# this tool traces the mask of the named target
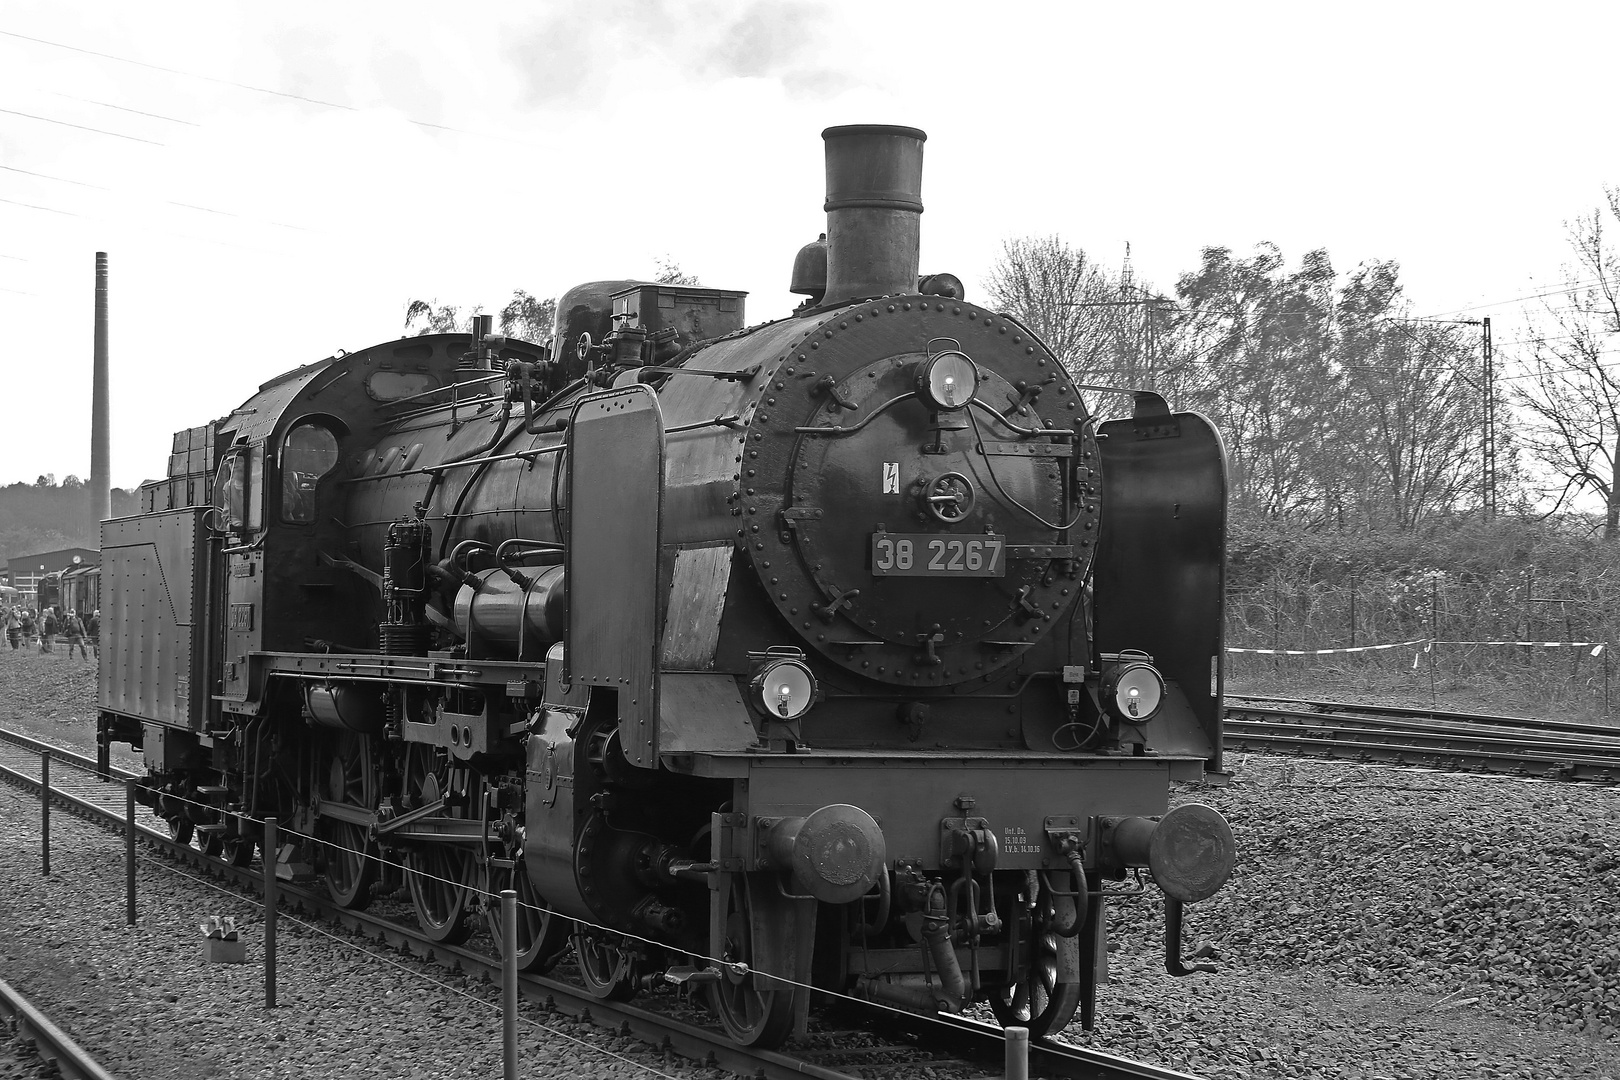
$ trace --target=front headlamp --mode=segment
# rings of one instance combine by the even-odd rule
[[[814,702],[817,689],[816,682],[808,666],[802,660],[790,658],[768,660],[756,674],[751,684],[755,704],[767,715],[780,720],[791,721],[803,716]]]
[[[1152,719],[1161,707],[1165,694],[1165,680],[1155,667],[1144,659],[1128,659],[1123,657],[1105,671],[1102,686],[1103,704],[1116,718],[1125,723],[1138,724]]]
[[[916,393],[932,411],[953,411],[965,407],[973,398],[978,382],[978,371],[972,360],[961,351],[946,351],[932,356],[919,366],[916,382]]]

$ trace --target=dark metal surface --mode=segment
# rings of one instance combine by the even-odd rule
[[[909,292],[916,288],[919,256],[923,147],[927,136],[919,129],[884,125],[848,125],[824,130],[828,226],[827,277],[824,304],[830,305],[856,299]]]
[[[211,558],[204,525],[205,509],[187,509],[106,521],[101,528],[105,601],[102,611],[99,704],[102,709],[178,727],[200,728],[208,689],[206,619]]]
[[[1132,649],[1148,652],[1165,677],[1178,683],[1204,730],[1210,769],[1221,770],[1219,674],[1224,653],[1223,613],[1225,569],[1226,457],[1218,432],[1200,415],[1168,414],[1111,421],[1099,427],[1102,462],[1102,526],[1094,583],[1096,651],[1103,654]],[[1198,751],[1196,745],[1159,748]]]
[[[801,321],[803,336],[787,343],[786,363],[771,372],[770,392],[750,420],[736,507],[737,528],[770,602],[794,632],[830,662],[884,684],[931,688],[969,682],[1006,668],[1062,623],[1078,596],[1096,528],[1095,502],[1066,499],[1058,446],[1074,451],[1051,432],[1085,427],[1086,412],[1055,359],[1019,325],[973,305],[913,295],[896,297]],[[1029,553],[1018,560],[1005,551],[1006,577],[950,583],[871,573],[871,533],[890,530],[958,539],[994,533]],[[928,409],[914,397],[914,367],[930,340],[944,336],[956,342],[985,375],[968,428],[934,431]],[[963,521],[948,526],[928,514],[921,498],[931,481],[949,472],[969,478],[978,495]],[[982,440],[1025,443],[1037,449],[1028,455],[986,455],[977,450]],[[1039,554],[1067,544],[1076,555],[1067,567]],[[1095,456],[1090,437],[1081,436],[1079,453]],[[1055,525],[1072,524],[1066,537],[1027,512]],[[1013,425],[1026,430],[1041,432],[1021,439]]]
[[[616,690],[621,742],[630,761],[647,769],[657,766],[659,721],[657,679],[659,610],[658,565],[661,536],[664,454],[662,415],[654,392],[643,384],[582,398],[570,419],[567,461],[570,502],[565,553],[569,603],[565,681]]]

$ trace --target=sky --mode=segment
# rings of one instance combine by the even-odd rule
[[[164,473],[172,432],[223,416],[278,372],[400,336],[411,298],[497,311],[517,288],[546,298],[588,279],[650,277],[663,256],[712,287],[747,290],[749,322],[787,315],[793,254],[825,228],[822,128],[841,123],[893,123],[925,129],[921,270],[959,275],[973,297],[1007,239],[1054,234],[1114,267],[1129,253],[1138,279],[1168,292],[1208,246],[1279,245],[1292,266],[1305,251],[1325,247],[1342,274],[1365,260],[1396,259],[1417,315],[1491,317],[1499,355],[1509,371],[1541,301],[1523,299],[1572,279],[1566,227],[1620,182],[1620,143],[1610,131],[1620,4],[1028,4],[652,0],[504,3],[116,3],[10,0],[0,8],[0,327],[5,331],[0,483],[89,474],[94,252],[109,252],[113,485],[127,488]]]

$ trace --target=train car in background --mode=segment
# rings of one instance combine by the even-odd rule
[[[61,587],[61,571],[45,573],[35,582],[35,598],[32,606],[38,612],[43,612],[48,608],[54,607],[62,602]]]
[[[97,565],[78,565],[65,570],[56,575],[59,599],[63,611],[75,611],[83,619],[88,619],[91,613],[101,607],[101,567]]]

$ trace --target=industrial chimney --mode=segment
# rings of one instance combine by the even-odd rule
[[[828,213],[826,294],[820,302],[823,307],[874,296],[914,292],[918,286],[922,157],[926,134],[917,128],[883,125],[851,125],[824,129],[827,193],[824,209]]]
[[[97,252],[95,258],[93,374],[90,489],[93,520],[98,523],[111,517],[110,496],[110,434],[108,334],[108,265],[106,252]]]

